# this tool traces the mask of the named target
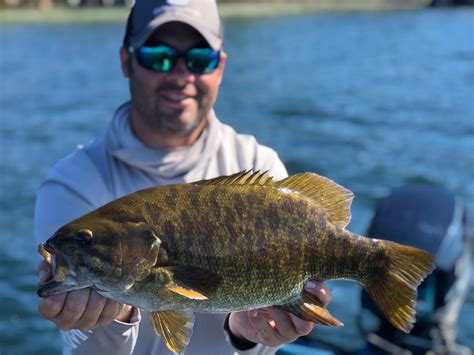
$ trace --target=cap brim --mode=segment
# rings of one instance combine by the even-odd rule
[[[142,32],[136,35],[131,37],[131,44],[135,49],[143,45],[157,28],[166,23],[173,22],[182,22],[196,29],[204,38],[208,42],[209,46],[215,50],[220,50],[222,42],[220,35],[215,34],[208,30],[204,24],[194,17],[178,13],[169,12],[161,15],[153,19]]]

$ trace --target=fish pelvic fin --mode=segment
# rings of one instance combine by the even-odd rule
[[[350,209],[354,194],[349,190],[339,185],[333,181],[325,177],[312,173],[301,173],[289,177],[283,180],[276,182],[275,186],[279,188],[283,188],[300,193],[314,201],[321,206],[326,215],[328,221],[333,224],[341,228],[345,228],[349,224],[351,217]]]
[[[170,310],[168,311],[163,311],[149,312],[148,316],[151,322],[153,328],[162,338],[169,350],[174,353],[183,354],[191,338],[194,324],[194,315],[192,311],[188,310],[179,311],[177,310]]]
[[[389,260],[387,273],[383,279],[378,278],[371,283],[365,282],[361,282],[365,289],[372,298],[389,321],[394,327],[406,333],[410,332],[415,321],[416,287],[435,269],[435,258],[430,254],[420,249],[387,241],[381,241],[387,245],[387,252]]]
[[[283,305],[274,306],[279,308],[291,313],[300,318],[307,321],[313,322],[320,325],[329,326],[343,326],[343,323],[338,320],[334,317],[331,314],[326,308],[322,307],[316,297],[304,290],[302,296],[296,300]]]

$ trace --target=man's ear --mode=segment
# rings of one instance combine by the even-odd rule
[[[219,67],[220,73],[219,84],[222,82],[223,76],[224,71],[226,62],[228,57],[227,58],[227,54],[223,51],[222,50],[220,57]]]
[[[132,57],[128,50],[128,49],[123,46],[122,46],[119,53],[120,55],[121,67],[123,75],[127,78],[129,78],[130,74],[130,69]]]

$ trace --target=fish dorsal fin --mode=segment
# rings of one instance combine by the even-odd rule
[[[328,221],[339,227],[344,228],[349,224],[351,217],[350,207],[354,196],[352,192],[329,179],[314,173],[301,173],[289,177],[283,180],[274,183],[275,187],[283,188],[297,192],[315,201],[320,205],[326,213]]]
[[[162,338],[169,350],[174,353],[183,354],[190,340],[192,334],[194,322],[194,316],[192,311],[186,310],[172,310],[168,311],[161,311],[149,312],[148,316],[151,322],[153,328]]]
[[[268,171],[263,172],[257,171],[247,170],[249,171],[244,171],[231,175],[227,176],[223,176],[211,179],[198,181],[191,183],[197,185],[248,185],[246,186],[255,185],[273,185],[276,183],[269,174]]]
[[[294,175],[280,181],[276,181],[269,175],[268,171],[262,172],[249,170],[244,171],[228,176],[223,176],[207,180],[203,180],[191,183],[197,185],[244,185],[249,186],[253,185],[266,186],[272,186],[280,188],[284,188],[301,194],[317,202],[323,209],[326,213],[328,221],[339,227],[344,228],[349,224],[351,216],[350,207],[354,196],[352,192],[329,179],[313,173],[303,173]]]

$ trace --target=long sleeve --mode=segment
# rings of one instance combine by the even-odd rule
[[[86,333],[84,333],[76,329],[68,332],[61,331],[61,336],[63,340],[63,355],[100,355],[109,354],[112,348],[115,355],[128,355],[133,353],[135,348],[138,337],[139,325],[139,321],[130,324],[116,321],[113,321],[110,325],[97,328]]]

